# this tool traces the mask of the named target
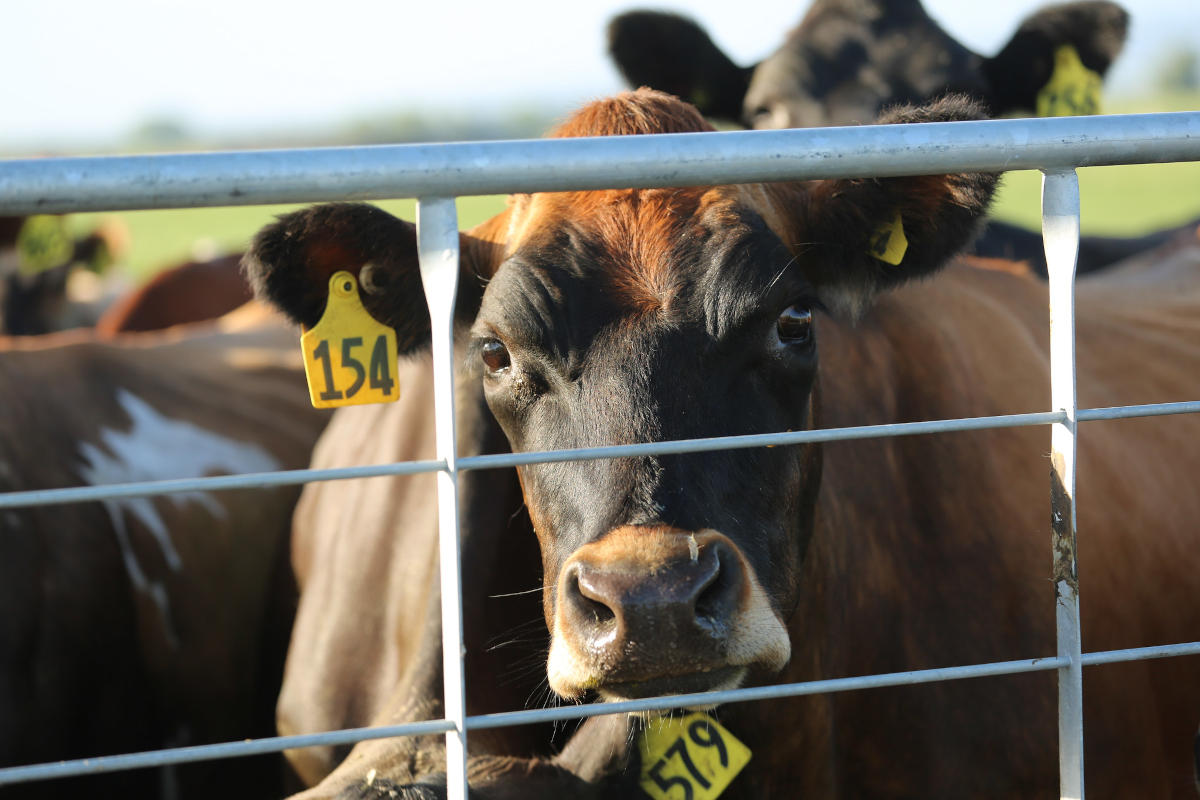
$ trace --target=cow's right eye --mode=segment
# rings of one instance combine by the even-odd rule
[[[509,368],[511,364],[510,354],[504,344],[495,339],[490,339],[483,342],[480,347],[481,359],[490,373],[499,373]]]

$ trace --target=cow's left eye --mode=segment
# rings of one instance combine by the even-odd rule
[[[792,345],[803,345],[811,341],[812,335],[812,310],[805,305],[797,304],[786,309],[778,318],[776,328],[779,339],[782,343]]]
[[[488,370],[493,373],[498,373],[508,368],[511,363],[510,355],[504,344],[495,339],[490,339],[483,342],[480,346],[481,359]]]

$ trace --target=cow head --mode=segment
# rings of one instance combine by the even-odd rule
[[[1077,2],[1047,7],[1024,20],[1006,46],[993,58],[976,55],[940,28],[926,13],[919,0],[816,0],[798,27],[791,32],[779,49],[755,66],[741,68],[723,54],[695,22],[673,14],[645,11],[628,12],[611,21],[608,33],[610,54],[631,86],[649,86],[673,93],[695,104],[705,115],[739,122],[753,128],[784,128],[855,124],[872,121],[882,109],[896,104],[925,102],[947,92],[965,92],[985,103],[993,115],[1034,112],[1037,94],[1051,77],[1056,49],[1065,44],[1073,45],[1085,66],[1103,76],[1123,45],[1129,19],[1125,11],[1111,2]]]
[[[458,351],[515,452],[804,429],[813,426],[817,411],[818,311],[858,309],[876,293],[935,270],[965,244],[989,200],[995,177],[969,174],[871,180],[840,180],[713,187],[549,193],[514,197],[504,213],[462,237],[462,271],[456,314],[469,343]],[[814,445],[533,465],[519,468],[522,489],[542,549],[545,619],[552,635],[548,669],[551,687],[566,698],[592,691],[611,699],[734,687],[754,673],[778,671],[790,657],[787,623],[797,601],[820,473],[820,453]],[[430,326],[419,282],[413,227],[369,206],[334,204],[293,213],[259,233],[245,263],[258,292],[307,326],[320,316],[329,275],[340,268],[358,272],[367,308],[398,330],[402,353],[424,346]],[[697,110],[666,94],[643,90],[589,105],[562,126],[561,137],[708,130]],[[899,214],[909,246],[898,266],[869,255],[872,235]],[[895,111],[891,122],[965,118],[978,112],[958,97],[924,110]]]

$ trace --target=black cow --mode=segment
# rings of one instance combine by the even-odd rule
[[[737,121],[752,128],[789,128],[870,123],[889,105],[928,101],[947,92],[965,92],[985,103],[992,116],[1034,113],[1037,94],[1051,78],[1057,48],[1072,44],[1084,66],[1103,76],[1124,45],[1129,15],[1115,3],[1093,0],[1050,6],[1025,19],[1005,47],[993,57],[977,55],[945,32],[926,12],[919,0],[816,0],[800,23],[775,52],[755,65],[741,68],[732,62],[694,21],[678,15],[636,10],[616,17],[609,25],[609,51],[630,86],[648,86],[672,93],[694,104],[706,116]]]
[[[1073,45],[1083,65],[1103,77],[1123,46],[1129,15],[1116,4],[1100,1],[1078,2],[1046,7],[1024,20],[1005,47],[993,57],[980,56],[959,43],[932,20],[918,0],[818,0],[775,52],[754,66],[737,67],[694,21],[677,15],[650,11],[631,11],[611,21],[608,33],[610,54],[631,86],[645,85],[678,95],[697,106],[704,114],[761,129],[855,124],[873,120],[882,109],[899,103],[925,102],[949,91],[966,92],[985,103],[993,116],[1034,114],[1037,96],[1052,74],[1056,49]],[[1195,231],[1200,220],[1138,237],[1085,236],[1081,242],[1077,271],[1083,275]],[[1012,224],[992,220],[971,249],[982,257],[1020,260],[1044,278],[1047,268],[1040,235]]]

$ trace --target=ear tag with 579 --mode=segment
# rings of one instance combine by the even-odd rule
[[[361,404],[394,402],[400,396],[396,380],[397,346],[394,330],[374,319],[364,307],[359,297],[356,277],[348,271],[338,271],[330,278],[328,300],[321,321],[301,335],[301,345],[311,401],[314,407],[327,408]]]
[[[681,717],[666,717],[648,720],[639,740],[641,763],[640,787],[655,800],[716,800],[751,759],[751,751],[707,713],[695,712]]]

